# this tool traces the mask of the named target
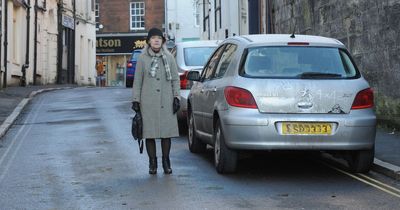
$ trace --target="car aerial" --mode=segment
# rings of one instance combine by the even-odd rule
[[[195,81],[188,97],[188,145],[191,152],[204,152],[207,144],[214,146],[214,162],[217,172],[222,173],[234,172],[237,166],[238,153],[243,150],[249,151],[262,150],[270,151],[283,150],[325,151],[340,155],[346,159],[350,170],[354,172],[368,172],[373,162],[376,127],[376,118],[373,108],[373,91],[356,66],[345,46],[338,40],[324,37],[304,35],[282,35],[248,35],[232,37],[222,42],[209,59],[201,74],[192,70],[187,76],[189,80]]]
[[[137,60],[142,51],[142,49],[137,49],[133,51],[130,58],[127,62],[126,73],[126,87],[132,87],[134,79],[134,75],[136,67]]]
[[[180,90],[181,100],[181,107],[177,114],[180,126],[185,126],[187,122],[187,107],[186,103],[187,99],[192,83],[186,79],[188,71],[194,70],[201,71],[208,58],[218,45],[218,41],[212,40],[199,41],[192,41],[182,42],[176,43],[174,47],[171,52],[175,58],[177,65],[180,78],[180,84],[181,92]]]

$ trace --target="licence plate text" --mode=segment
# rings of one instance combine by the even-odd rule
[[[328,135],[332,134],[332,125],[329,123],[316,123],[296,122],[283,122],[282,125],[282,134],[287,135],[305,134],[312,135],[320,135],[318,134]]]

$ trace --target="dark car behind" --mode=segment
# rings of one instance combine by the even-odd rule
[[[131,57],[127,63],[126,74],[126,87],[132,87],[134,79],[134,77],[136,66],[137,60],[142,51],[141,49],[137,49],[133,51]]]

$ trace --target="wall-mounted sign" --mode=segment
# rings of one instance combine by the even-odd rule
[[[62,17],[62,24],[63,26],[74,30],[74,19],[71,17],[64,15]]]
[[[110,54],[130,54],[135,49],[139,49],[143,48],[146,44],[146,37],[144,36],[115,36],[111,37],[96,37],[96,53],[99,54],[103,54],[105,53]]]

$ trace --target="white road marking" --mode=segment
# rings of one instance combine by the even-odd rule
[[[27,127],[26,124],[29,120],[35,120],[39,113],[38,111],[33,113],[31,112],[29,113],[24,122],[15,136],[11,141],[11,142],[5,153],[3,155],[0,160],[0,167],[1,167],[12,148],[14,148],[14,145],[17,144],[16,147],[8,161],[4,167],[4,170],[1,171],[0,178],[0,185],[8,171],[10,166],[19,150],[27,135],[33,126],[30,123]],[[42,99],[38,104],[38,110],[42,107],[43,101]],[[21,138],[18,137],[21,135],[22,131],[26,131],[25,132]],[[23,128],[28,127],[26,130]],[[20,141],[16,140],[20,139]]]

